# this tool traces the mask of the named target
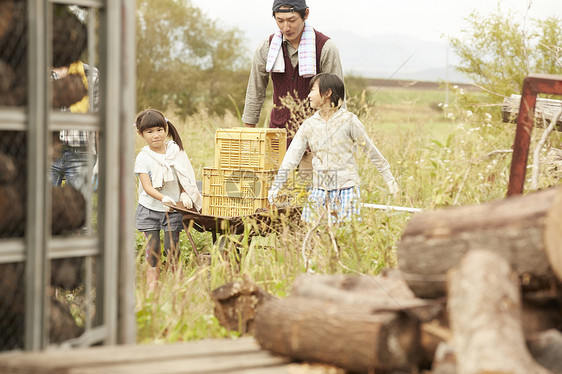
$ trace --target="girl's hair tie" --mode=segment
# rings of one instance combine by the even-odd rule
[[[133,122],[133,127],[136,128],[137,128],[137,123],[135,122]]]
[[[165,116],[164,118],[166,123],[170,122],[169,121]]]

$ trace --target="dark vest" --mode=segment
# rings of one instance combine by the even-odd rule
[[[305,119],[311,114],[311,109],[308,102],[307,97],[309,93],[309,83],[312,77],[308,78],[301,77],[299,74],[299,67],[298,63],[293,69],[285,42],[282,47],[285,63],[285,73],[271,73],[271,77],[273,85],[273,101],[274,107],[271,112],[270,121],[270,127],[279,128],[287,128],[288,136],[288,146],[300,124]],[[305,102],[306,112],[303,118],[303,113],[291,113],[290,109],[281,105],[281,98],[290,93],[294,98],[295,92],[298,99]],[[329,37],[315,30],[316,46],[316,61],[317,73],[321,73],[320,58],[323,47]],[[273,36],[272,34],[269,39],[270,44]]]

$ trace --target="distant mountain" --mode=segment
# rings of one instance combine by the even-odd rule
[[[333,39],[338,45],[345,71],[370,78],[387,78],[432,81],[447,80],[451,82],[469,83],[470,79],[454,69],[455,58],[450,51],[447,62],[447,41],[439,42],[424,41],[404,35],[390,34],[363,37],[349,32],[342,31],[333,33]]]
[[[365,37],[349,31],[333,30],[325,30],[327,34],[333,39],[339,48],[343,66],[346,74],[353,74],[362,76],[366,78],[387,78],[428,81],[446,81],[460,83],[471,83],[470,79],[462,74],[455,70],[454,66],[457,62],[453,53],[449,50],[449,57],[447,61],[447,40],[437,42],[420,40],[406,35],[392,34],[377,35]],[[260,32],[249,32],[249,45],[252,49],[267,36]],[[447,62],[449,66],[447,70]]]

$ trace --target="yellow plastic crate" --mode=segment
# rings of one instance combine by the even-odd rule
[[[203,205],[202,214],[224,217],[235,217],[249,215],[254,213],[261,208],[269,208],[269,203],[267,198],[233,198],[221,196],[207,196],[203,195]]]
[[[230,217],[246,215],[255,213],[257,209],[269,207],[267,196],[269,190],[277,173],[277,170],[260,171],[228,169],[222,169],[206,167],[203,170],[203,214]]]
[[[259,170],[263,171],[277,169],[279,168],[285,155],[287,146],[287,133],[285,129],[236,127],[234,128],[225,128],[217,129],[215,136],[215,167],[223,169],[236,169]]]

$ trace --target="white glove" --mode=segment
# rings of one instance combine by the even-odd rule
[[[389,184],[395,180],[390,170],[391,169],[388,169],[381,173],[384,180],[387,184]]]
[[[390,194],[395,195],[399,192],[399,188],[395,180],[394,179],[391,181],[387,182],[387,183],[389,190]]]
[[[174,209],[170,207],[164,204],[164,203],[168,203],[173,205],[176,206],[176,204],[174,200],[170,197],[165,195],[161,200],[164,205],[163,205],[166,212],[169,212],[173,210]]]
[[[270,204],[273,204],[278,194],[279,190],[276,188],[272,187],[268,192],[268,199]]]
[[[193,207],[193,203],[191,199],[186,192],[182,192],[180,195],[180,200],[186,209],[190,209]]]

